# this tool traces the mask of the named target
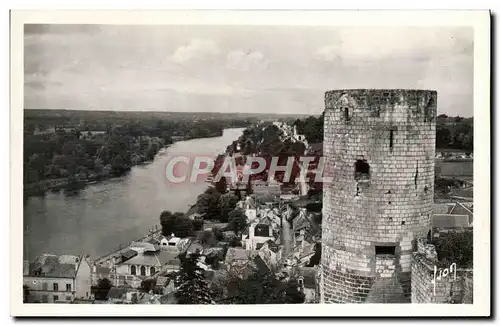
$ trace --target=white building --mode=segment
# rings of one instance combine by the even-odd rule
[[[82,256],[77,256],[67,255],[59,256],[47,254],[43,254],[32,263],[25,261],[23,271],[23,284],[29,292],[28,298],[28,302],[49,303],[69,303],[77,299],[91,299],[91,270],[88,261]]]
[[[178,271],[180,268],[180,263],[177,257],[179,252],[173,252],[157,249],[156,247],[150,248],[146,246],[140,250],[141,246],[135,245],[133,250],[132,246],[122,254],[120,260],[115,264],[114,269],[113,283],[115,286],[119,286],[127,284],[133,287],[138,287],[143,280],[156,274],[161,271],[167,272],[174,271]]]
[[[253,223],[248,228],[248,232],[245,232],[242,236],[242,241],[247,251],[248,250],[257,250],[261,248],[268,240],[274,240],[272,232],[272,226],[265,224],[257,224]]]

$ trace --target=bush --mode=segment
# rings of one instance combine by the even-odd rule
[[[439,261],[445,264],[450,265],[454,263],[461,267],[472,267],[473,261],[473,231],[466,231],[464,232],[453,232],[441,235],[433,240],[433,243],[436,248],[436,253],[437,251]]]

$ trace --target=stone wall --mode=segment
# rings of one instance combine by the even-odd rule
[[[392,302],[396,300],[410,303],[410,292],[411,254],[416,245],[415,239],[426,236],[430,228],[430,216],[433,207],[435,139],[435,122],[437,93],[433,91],[407,90],[340,90],[327,92],[325,96],[324,149],[325,163],[324,176],[331,179],[324,182],[323,203],[322,260],[321,302]],[[393,251],[381,261],[375,247]],[[387,254],[383,249],[378,253]]]
[[[412,259],[411,286],[411,303],[458,303],[473,304],[473,274],[472,269],[457,268],[456,265],[444,266],[438,262],[436,253],[433,245],[428,244],[423,246],[419,246],[419,250],[413,254]]]

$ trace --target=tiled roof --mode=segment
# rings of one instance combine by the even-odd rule
[[[254,250],[246,250],[242,248],[237,248],[231,247],[233,248],[229,248],[226,254],[226,262],[230,263],[234,261],[243,260],[249,260],[258,255],[258,251]]]
[[[164,251],[160,251],[160,252],[156,254],[161,265],[179,265],[180,267],[180,261],[178,258],[178,254],[170,252]]]
[[[35,262],[30,264],[29,275],[34,276],[56,277],[67,278],[73,278],[76,276],[77,268],[77,264],[76,260],[80,261],[79,257],[73,256],[69,256],[65,255],[61,258],[55,255],[43,254],[39,256]]]
[[[152,255],[148,254],[144,254],[142,255],[138,255],[124,262],[123,263],[123,264],[128,265],[135,265],[154,266],[159,266],[161,265],[156,255],[152,254]]]
[[[469,227],[469,215],[441,214],[434,214],[432,217],[432,224],[433,228],[447,229],[454,228],[465,228]]]
[[[435,203],[433,206],[433,214],[449,214],[451,207],[455,206],[454,205],[453,203]]]
[[[220,258],[223,254],[224,250],[224,248],[218,247],[211,247],[209,248],[205,248],[202,253],[202,255],[206,256],[213,255],[218,255]]]
[[[155,245],[151,243],[145,242],[132,242],[130,246],[130,248],[142,248],[146,251],[158,251],[159,249],[158,245]]]
[[[198,252],[201,253],[203,251],[204,247],[200,244],[196,242],[195,242],[191,244],[190,244],[186,251],[190,253],[194,253]]]
[[[137,255],[138,254],[135,250],[129,249],[125,251],[126,252],[121,253],[121,256],[127,259],[129,259]]]
[[[469,187],[467,188],[461,188],[451,192],[450,195],[450,196],[454,197],[469,198],[473,198],[473,187]]]
[[[261,273],[268,273],[270,270],[267,265],[258,254],[256,257],[254,257],[253,261],[255,264],[258,272]]]
[[[112,270],[108,267],[102,266],[97,265],[99,266],[96,266],[96,274],[103,274],[105,275],[110,273],[111,271]]]

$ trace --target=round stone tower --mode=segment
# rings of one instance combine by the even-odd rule
[[[437,96],[436,91],[395,89],[387,90],[358,89],[354,90],[336,90],[325,93],[324,136],[325,176],[323,197],[322,253],[320,290],[322,303],[398,303],[411,301],[411,254],[416,248],[416,239],[426,237],[430,229],[430,217],[433,206],[435,141],[435,123]]]

